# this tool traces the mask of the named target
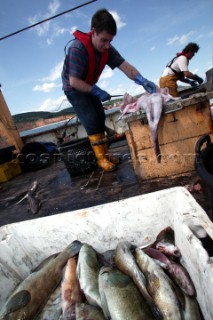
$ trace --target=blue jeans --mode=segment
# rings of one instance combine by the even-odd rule
[[[92,135],[104,132],[105,130],[105,118],[106,118],[103,106],[99,98],[91,95],[90,94],[77,91],[66,91],[65,94],[66,95],[68,100],[71,104],[77,116],[84,127],[88,135]]]

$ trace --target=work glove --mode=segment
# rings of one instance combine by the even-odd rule
[[[156,92],[156,87],[154,83],[150,81],[145,78],[143,78],[143,76],[139,74],[135,76],[134,81],[136,84],[141,85],[142,85],[147,92],[151,94]]]
[[[184,78],[184,82],[189,84],[193,87],[199,86],[198,85],[198,83],[196,81],[188,79],[189,78]]]
[[[91,93],[91,95],[99,97],[102,102],[106,101],[111,99],[111,96],[105,91],[101,89],[96,85],[94,84],[92,87],[92,89],[90,93]]]
[[[202,84],[204,80],[202,78],[197,75],[195,75],[194,80],[198,82],[200,84]]]

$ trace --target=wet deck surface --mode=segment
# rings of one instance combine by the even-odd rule
[[[63,162],[62,161],[48,165],[47,167],[33,172],[25,172],[9,181],[0,184],[0,226],[16,222],[43,217],[93,206],[123,199],[134,196],[148,193],[176,186],[181,186],[192,185],[197,181],[202,187],[200,191],[192,190],[191,194],[208,214],[211,208],[208,196],[208,190],[196,174],[196,171],[177,178],[171,178],[149,181],[138,181],[134,173],[131,160],[128,146],[125,140],[113,144],[110,151],[118,153],[122,156],[122,162],[116,171],[109,173],[103,173],[102,169],[97,169],[93,172],[77,177],[71,178]],[[40,207],[37,213],[33,215],[29,208],[29,204],[27,198],[17,204],[30,189],[34,181],[38,182],[39,188],[36,194]]]

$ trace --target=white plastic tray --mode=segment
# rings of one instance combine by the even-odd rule
[[[68,244],[77,239],[83,242],[87,242],[100,252],[115,248],[119,241],[126,240],[139,245],[147,244],[155,240],[156,235],[165,227],[171,226],[175,232],[176,244],[182,253],[183,261],[196,287],[198,300],[204,316],[206,320],[213,320],[213,263],[200,241],[190,230],[189,225],[198,225],[203,227],[213,240],[213,225],[204,211],[186,189],[181,186],[160,191],[84,209],[32,220],[7,225],[0,228],[0,308],[17,284],[27,276],[32,268],[37,266],[43,259],[54,253],[64,249]]]

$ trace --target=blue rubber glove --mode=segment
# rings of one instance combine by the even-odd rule
[[[197,75],[196,74],[194,80],[198,82],[200,84],[202,84],[204,80],[200,77]]]
[[[143,78],[143,76],[139,74],[135,76],[134,81],[136,84],[141,85],[142,85],[147,92],[151,94],[156,92],[156,87],[154,83],[150,81],[145,78]]]
[[[184,82],[189,84],[193,87],[199,86],[198,85],[198,83],[196,81],[188,79],[189,78],[184,78]]]
[[[111,99],[111,96],[105,91],[101,89],[96,85],[93,85],[92,88],[91,93],[90,91],[91,95],[99,97],[102,102],[106,101]]]

